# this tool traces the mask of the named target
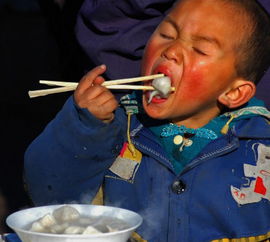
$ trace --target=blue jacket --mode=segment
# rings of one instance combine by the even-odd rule
[[[138,159],[132,159],[122,147],[126,140],[126,113],[121,109],[117,110],[115,120],[110,124],[105,124],[95,118],[85,110],[76,108],[71,97],[56,117],[46,128],[42,134],[34,140],[25,153],[25,175],[30,195],[36,205],[73,202],[90,203],[102,184],[104,195],[104,204],[109,205],[123,207],[140,213],[143,217],[144,221],[137,231],[141,238],[150,242],[201,242],[229,238],[237,238],[259,236],[264,239],[270,231],[270,130],[269,121],[263,115],[257,115],[240,121],[226,134],[208,144],[197,157],[188,164],[180,174],[176,174],[164,151],[151,131],[141,123],[134,114],[131,121],[131,140],[140,154]],[[245,241],[260,241],[251,239]]]

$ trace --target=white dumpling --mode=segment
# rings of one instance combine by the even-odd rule
[[[63,233],[65,229],[69,227],[69,224],[68,223],[64,223],[62,224],[55,224],[50,227],[50,232],[55,234],[59,234]]]
[[[34,222],[33,222],[31,226],[30,231],[35,232],[46,232],[45,228],[44,228],[40,222],[36,221]]]
[[[87,226],[85,230],[84,229],[83,234],[101,234],[102,232],[95,228],[96,227],[91,226]]]
[[[171,81],[169,77],[166,76],[164,77],[157,78],[152,81],[152,85],[155,89],[150,94],[148,102],[149,103],[151,102],[153,97],[157,95],[158,95],[162,98],[167,98],[169,94],[171,91]]]
[[[84,226],[92,224],[94,221],[95,223],[95,219],[88,217],[82,217],[78,219],[78,223],[82,225],[86,225]]]
[[[70,226],[64,230],[64,234],[81,234],[83,233],[85,229],[84,227],[76,226]]]
[[[53,211],[53,216],[59,221],[64,222],[68,222],[76,220],[80,217],[80,214],[78,210],[70,206],[66,205],[65,205]]]
[[[42,217],[39,221],[43,227],[49,227],[55,224],[56,224],[56,220],[55,219],[51,214],[46,214],[46,215]]]
[[[159,93],[162,97],[167,97],[168,95],[171,91],[171,81],[169,77],[166,76],[164,77],[157,78],[152,81],[152,85]]]

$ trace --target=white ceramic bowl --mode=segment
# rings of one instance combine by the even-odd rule
[[[9,227],[14,230],[19,237],[23,242],[87,242],[85,241],[94,242],[126,242],[130,237],[133,231],[141,225],[142,221],[142,217],[138,214],[132,211],[120,208],[114,207],[93,205],[79,204],[63,204],[71,206],[75,208],[79,211],[82,216],[107,216],[123,220],[130,225],[127,229],[115,232],[104,233],[95,235],[61,234],[40,233],[36,232],[32,232],[26,229],[33,222],[37,220],[47,214],[52,212],[59,207],[64,206],[63,205],[53,205],[47,206],[37,207],[26,209],[13,213],[7,217],[6,222]]]

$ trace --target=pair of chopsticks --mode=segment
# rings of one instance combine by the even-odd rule
[[[123,85],[123,84],[136,82],[149,80],[157,78],[162,77],[165,75],[163,74],[156,74],[154,75],[146,76],[131,78],[112,80],[103,82],[102,85],[109,89],[121,89],[142,90],[155,90],[153,86],[133,85]],[[28,94],[30,98],[31,98],[48,95],[49,94],[60,93],[75,90],[78,84],[79,83],[73,82],[52,81],[46,80],[40,80],[39,83],[41,84],[45,84],[51,86],[59,86],[61,87],[54,88],[37,90],[29,91]],[[174,88],[172,88],[173,92]]]

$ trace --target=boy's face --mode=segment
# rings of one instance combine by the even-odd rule
[[[150,117],[161,119],[167,119],[171,120],[175,123],[183,124],[193,128],[197,128],[206,124],[214,117],[218,115],[220,111],[218,107],[218,98],[229,89],[236,77],[235,63],[236,59],[235,48],[244,34],[243,23],[246,19],[240,18],[232,5],[225,5],[221,2],[216,0],[186,0],[176,4],[170,13],[154,32],[147,45],[142,64],[142,74],[147,75],[160,72],[170,77],[176,91],[170,95],[168,99],[163,99],[153,98],[152,102],[148,104],[149,91],[144,93],[143,102],[144,108]]]

